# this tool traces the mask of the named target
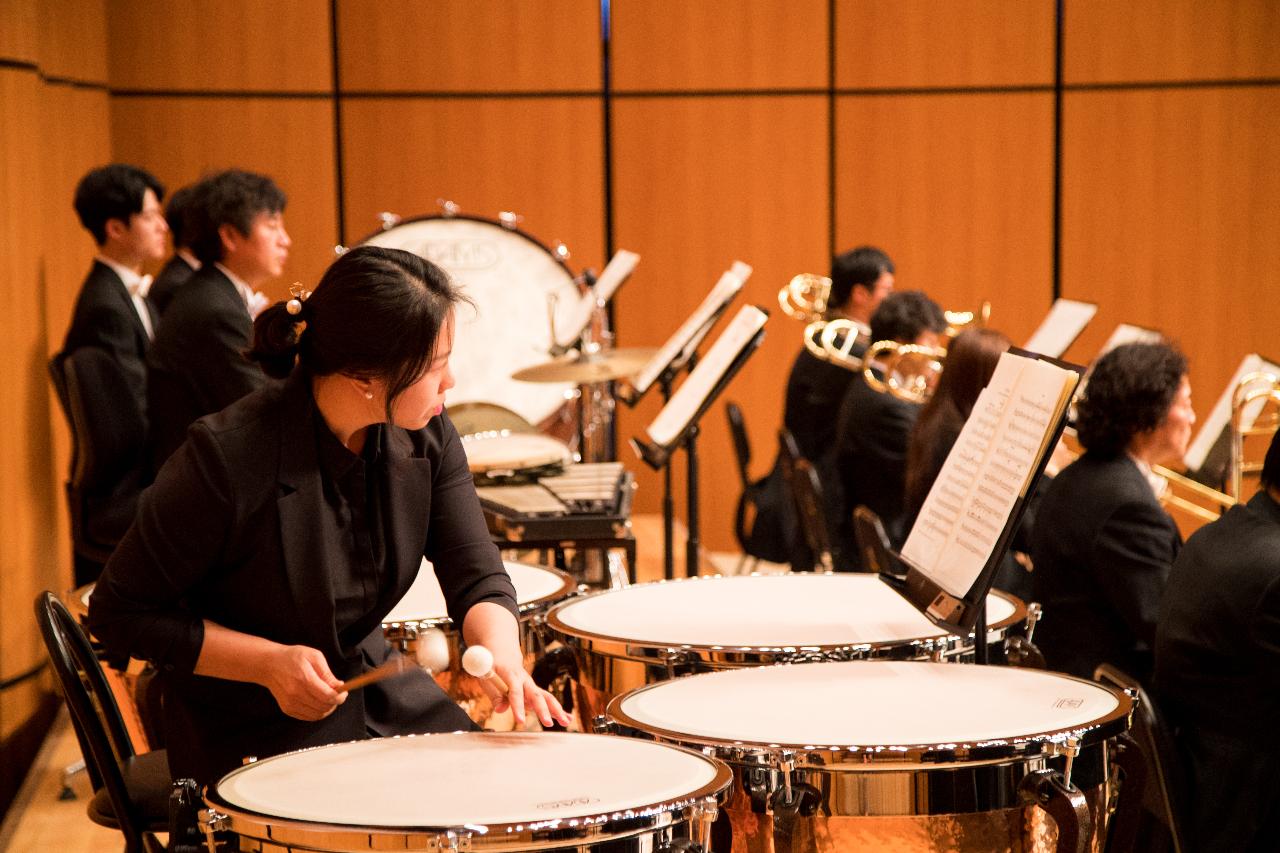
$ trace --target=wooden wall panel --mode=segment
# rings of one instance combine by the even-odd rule
[[[615,0],[613,7],[612,53],[615,88],[619,91],[647,90],[825,88],[828,82],[829,17],[827,0],[747,0],[735,3],[718,3],[705,0]]]
[[[354,243],[378,228],[378,212],[390,211],[406,218],[438,212],[437,199],[449,199],[460,205],[463,213],[495,218],[500,211],[513,211],[525,217],[521,227],[547,244],[560,239],[572,250],[571,267],[601,269],[604,262],[603,144],[599,103],[590,98],[562,98],[406,99],[363,99],[343,104],[347,240]]]
[[[48,76],[95,83],[107,83],[106,24],[106,0],[65,0],[58,4],[56,11],[42,3],[38,18],[40,46],[39,62],[42,73]]]
[[[838,88],[972,86],[1053,85],[1054,79],[1055,12],[1053,2],[1008,0],[836,0],[836,79]]]
[[[186,0],[177,4],[166,0],[112,0],[109,39],[111,84],[114,88],[140,90],[245,91],[331,91],[332,85],[330,10],[327,0],[275,0],[269,4],[252,0]]]
[[[1063,295],[1100,302],[1100,312],[1070,354],[1081,361],[1091,359],[1119,321],[1159,328],[1179,341],[1190,357],[1195,408],[1202,417],[1229,380],[1242,356],[1256,350],[1280,359],[1277,332],[1280,327],[1280,246],[1273,235],[1280,233],[1280,171],[1276,170],[1274,140],[1280,137],[1280,89],[1225,89],[1068,93],[1065,104],[1064,134]]]
[[[774,462],[787,373],[801,343],[801,325],[776,311],[776,292],[795,272],[828,270],[827,142],[825,133],[797,134],[794,128],[827,126],[827,99],[821,96],[629,99],[617,103],[615,210],[617,244],[639,252],[644,259],[617,301],[619,340],[627,345],[660,345],[695,307],[736,258],[753,265],[754,274],[732,310],[752,302],[772,311],[765,343],[723,395],[743,406],[753,450],[752,475],[763,476]],[[707,414],[699,447],[702,477],[702,541],[716,550],[734,549],[733,513],[740,490],[722,403]],[[624,449],[624,458],[638,474],[637,512],[660,511],[661,479]],[[619,441],[641,433],[661,408],[657,393],[652,393],[634,410],[619,409]],[[684,456],[676,454],[678,513],[683,519]]]
[[[592,0],[524,0],[516,4],[503,0],[436,0],[430,4],[411,0],[338,0],[339,56],[342,87],[349,91],[467,92],[590,91],[600,87],[601,69],[599,2]]]
[[[0,60],[8,60],[31,63],[36,63],[39,59],[40,30],[38,19],[38,6],[36,0],[0,0]]]
[[[294,244],[283,277],[265,288],[269,295],[282,299],[293,280],[314,283],[332,260],[337,234],[332,102],[327,99],[188,97],[113,97],[111,111],[113,158],[146,167],[172,190],[217,170],[235,167],[264,173],[273,177],[289,197],[284,221]]]
[[[42,316],[40,186],[31,176],[38,175],[43,152],[38,133],[42,87],[37,75],[25,70],[0,69],[0,240],[7,248],[0,256],[0,298],[6,309],[0,316],[0,409],[12,420],[0,453],[0,586],[0,681],[31,669],[44,655],[32,614],[36,591],[52,584],[54,544],[50,519],[56,508],[50,465],[48,385]],[[36,710],[33,689],[16,689],[0,699],[0,743]]]
[[[96,250],[91,236],[81,227],[72,206],[75,187],[84,173],[111,160],[108,93],[62,85],[44,84],[42,94],[42,106],[39,132],[44,145],[40,162],[43,240],[43,331],[46,353],[50,355],[61,348],[81,284]],[[69,471],[70,441],[64,415],[50,387],[48,406],[52,452],[50,474],[57,496],[54,510],[58,582],[49,586],[58,590],[71,586],[69,521],[62,486]]]
[[[1119,4],[1106,0],[1067,0],[1065,5],[1064,76],[1067,83],[1280,78],[1280,5],[1272,0],[1136,0]]]
[[[947,309],[972,311],[984,298],[993,302],[992,325],[1020,343],[1033,331],[1051,303],[1052,246],[1053,100],[1046,94],[843,96],[837,100],[836,252],[861,244],[879,245],[896,261],[898,289],[923,289]]]

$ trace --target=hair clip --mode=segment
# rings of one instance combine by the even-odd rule
[[[302,287],[300,283],[296,282],[289,288],[292,298],[286,302],[286,311],[291,315],[297,315],[301,313],[303,307],[302,303],[308,299],[312,292]]]

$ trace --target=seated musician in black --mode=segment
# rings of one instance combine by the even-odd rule
[[[453,382],[449,366],[459,293],[441,269],[409,252],[362,246],[338,258],[309,298],[275,304],[256,319],[253,356],[273,377],[287,377],[194,424],[141,502],[137,519],[108,564],[90,603],[90,628],[112,653],[151,660],[163,679],[166,737],[172,774],[208,784],[240,764],[243,758],[378,735],[472,728],[469,718],[420,669],[348,694],[341,683],[386,661],[391,653],[380,623],[409,588],[425,555],[433,562],[452,618],[467,643],[490,647],[519,723],[530,707],[544,724],[568,721],[556,701],[535,685],[523,667],[513,587],[486,528],[458,434],[442,409]],[[500,712],[508,703],[485,683]]]
[[[854,374],[845,367],[819,358],[802,346],[792,366],[787,383],[784,408],[784,426],[791,432],[803,457],[812,461],[818,460],[830,447],[835,436],[833,409],[843,397]],[[884,252],[874,247],[860,247],[833,258],[826,319],[847,318],[859,328],[859,337],[850,354],[860,359],[870,341],[870,321],[876,309],[894,289],[894,264]]]
[[[1172,566],[1156,631],[1155,680],[1157,698],[1172,728],[1187,771],[1186,824],[1192,848],[1203,853],[1249,853],[1273,850],[1280,835],[1280,747],[1269,737],[1280,714],[1280,434],[1273,438],[1263,463],[1262,489],[1245,504],[1238,505],[1190,537]]]
[[[1083,395],[1077,404],[1077,434],[1086,452],[1056,476],[1041,500],[1032,537],[1032,587],[1045,612],[1035,637],[1051,668],[1090,679],[1099,663],[1111,663],[1149,686],[1152,670],[1152,655],[1161,596],[1182,540],[1173,520],[1160,505],[1157,494],[1164,481],[1152,475],[1152,465],[1180,460],[1185,453],[1194,419],[1185,357],[1167,343],[1124,344],[1098,359]]]
[[[839,409],[834,443],[824,460],[824,482],[832,485],[827,498],[836,567],[849,572],[862,569],[854,539],[852,513],[859,506],[867,506],[879,516],[892,541],[901,542],[908,440],[921,406],[878,391],[868,385],[861,371],[854,375]],[[886,340],[929,347],[936,346],[946,325],[942,309],[923,292],[905,291],[888,295],[871,319],[871,337],[874,342]],[[884,377],[881,368],[872,364],[873,375]]]
[[[150,288],[149,297],[158,312],[163,315],[178,288],[187,283],[201,265],[191,249],[192,229],[187,227],[188,220],[194,223],[196,215],[195,205],[199,203],[197,194],[200,184],[192,184],[180,188],[171,195],[165,206],[165,217],[173,245],[174,253],[156,276]]]

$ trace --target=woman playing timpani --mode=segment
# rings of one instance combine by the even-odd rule
[[[314,292],[268,308],[256,321],[253,357],[269,375],[286,379],[196,423],[141,502],[137,519],[111,559],[90,603],[90,628],[111,651],[154,661],[164,680],[167,742],[172,775],[210,782],[251,757],[376,735],[474,728],[468,717],[421,670],[348,693],[343,682],[384,663],[391,654],[380,622],[408,589],[424,556],[433,562],[452,617],[468,643],[489,647],[518,723],[529,709],[545,724],[569,721],[557,702],[534,684],[523,668],[513,588],[485,526],[458,434],[443,411],[445,393],[454,385],[449,366],[459,294],[442,270],[413,253],[363,246],[345,254],[331,266]],[[508,702],[486,681],[500,711]]]

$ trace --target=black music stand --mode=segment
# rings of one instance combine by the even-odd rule
[[[975,640],[975,661],[981,665],[989,662],[986,610],[986,601],[996,574],[1018,528],[1028,503],[1044,473],[1053,450],[1061,439],[1067,420],[1069,405],[1055,415],[1025,488],[1015,500],[992,549],[977,577],[963,596],[956,596],[945,590],[919,566],[897,551],[886,549],[887,553],[879,553],[874,564],[880,566],[879,578],[894,589],[935,625],[962,638],[972,633]],[[1048,362],[1080,375],[1085,371],[1082,367],[1016,348],[1010,348],[1009,353]],[[860,537],[860,548],[868,544]],[[859,519],[865,531],[866,519]]]
[[[688,329],[681,327],[654,357],[665,361],[658,369],[656,381],[646,383],[639,387],[629,383],[620,387],[616,396],[634,408],[655,383],[660,389],[664,407],[670,401],[674,384],[682,371],[695,369],[697,362],[697,350],[706,336],[724,314],[743,284],[740,280],[736,288],[725,287],[719,298],[716,292],[722,286],[719,282],[695,312],[705,314],[697,325]],[[674,578],[674,506],[671,467],[663,465],[664,490],[663,497],[664,577],[669,580]],[[642,372],[653,373],[652,368]]]
[[[693,577],[697,572],[700,543],[699,492],[699,469],[697,453],[697,437],[699,430],[699,421],[763,341],[765,333],[764,324],[769,315],[766,310],[744,305],[743,312],[754,310],[763,315],[760,325],[740,346],[727,364],[713,379],[709,389],[697,402],[694,409],[669,441],[659,444],[634,437],[629,441],[637,454],[654,470],[665,469],[669,483],[671,457],[677,448],[683,446],[686,452],[687,484],[687,513],[686,576]],[[691,378],[698,370],[715,369],[710,361],[704,361],[700,368],[691,371]],[[674,574],[672,564],[668,564],[666,576],[670,580]],[[723,336],[714,346],[720,346]],[[688,360],[694,360],[691,352]]]

